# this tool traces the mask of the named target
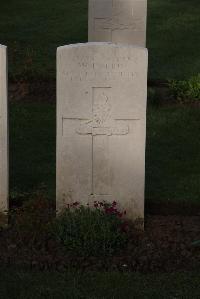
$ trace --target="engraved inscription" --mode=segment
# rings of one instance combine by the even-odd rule
[[[71,81],[92,81],[98,79],[104,80],[107,81],[125,80],[125,81],[134,79],[136,75],[134,72],[128,71],[130,62],[132,58],[128,56],[126,57],[122,57],[117,59],[111,63],[108,62],[104,64],[99,65],[98,63],[93,62],[77,63],[75,68],[70,70],[63,70],[63,75],[65,75],[66,80]],[[85,58],[81,57],[76,58],[80,60],[87,59],[85,56]],[[77,67],[79,70],[79,72],[77,72]]]

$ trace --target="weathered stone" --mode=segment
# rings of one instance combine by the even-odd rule
[[[58,48],[57,55],[57,210],[59,211],[68,204],[77,201],[84,204],[96,201],[118,202],[121,208],[126,210],[128,218],[135,220],[144,217],[144,193],[145,157],[146,107],[147,79],[147,50],[144,48],[106,43],[90,43],[65,46]]]
[[[145,47],[146,43],[146,30],[147,8],[147,0],[89,0],[89,11],[88,34],[88,38],[89,42],[106,42],[121,43],[141,46]]]
[[[8,106],[7,99],[7,48],[4,46],[0,45],[0,218],[6,219],[3,215],[1,218],[1,213],[5,214],[7,210],[8,212],[8,133],[7,110],[7,104]]]

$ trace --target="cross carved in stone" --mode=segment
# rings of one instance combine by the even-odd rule
[[[115,11],[114,3],[112,0],[112,12],[111,16],[107,17],[95,17],[94,20],[94,30],[97,31],[105,31],[109,32],[110,36],[110,41],[114,40],[113,39],[113,34],[115,31],[130,30],[135,30],[140,27],[138,26],[141,22],[141,18],[133,17],[134,13],[133,8],[129,11],[130,7],[127,7],[127,9],[122,8]]]
[[[96,197],[97,196],[111,196],[109,189],[109,160],[105,164],[107,168],[103,175],[105,180],[107,177],[107,186],[103,186],[104,192],[95,192],[95,181],[102,179],[94,174],[99,172],[95,170],[95,165],[97,165],[96,160],[102,160],[109,156],[109,148],[108,144],[109,140],[109,137],[116,135],[125,135],[129,134],[129,122],[140,120],[132,118],[125,119],[121,118],[112,118],[112,105],[111,101],[110,96],[111,87],[92,87],[92,119],[86,118],[67,118],[63,117],[63,119],[70,120],[76,120],[79,124],[75,129],[75,133],[79,135],[90,135],[92,139],[92,177],[91,192],[90,196]],[[95,154],[96,145],[101,140],[97,137],[101,137],[102,150]]]

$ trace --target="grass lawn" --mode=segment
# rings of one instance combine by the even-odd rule
[[[15,271],[6,269],[3,273],[1,270],[0,274],[1,278],[0,285],[1,298],[10,299],[22,299],[43,298],[56,299],[65,298],[70,299],[75,298],[85,299],[105,298],[113,299],[117,298],[121,299],[126,298],[135,299],[139,298],[143,299],[147,298],[148,299],[195,299],[199,298],[200,292],[200,273],[193,272],[187,273],[157,274],[148,274],[148,275],[133,273],[72,273],[61,274],[57,272],[45,272]]]
[[[10,104],[10,183],[11,197],[17,197],[24,192],[30,192],[39,189],[43,189],[48,192],[49,195],[55,196],[55,174],[56,162],[55,158],[56,152],[55,145],[56,147],[56,124],[55,105],[44,103],[23,104],[19,103]]]
[[[195,107],[180,107],[173,106],[161,108],[149,107],[147,117],[147,140],[146,163],[146,199],[148,203],[154,202],[159,203],[169,202],[174,203],[178,203],[189,202],[189,204],[200,203],[200,175],[199,171],[200,167],[200,139],[198,138],[200,130],[200,110]],[[56,138],[55,105],[50,103],[11,103],[10,108],[10,184],[12,198],[16,197],[23,192],[28,192],[42,188],[47,191],[50,196],[54,197],[55,193],[55,142]]]
[[[147,47],[149,50],[149,79],[167,79],[175,78],[180,79],[189,77],[200,72],[200,54],[199,56],[200,48],[200,0],[184,0],[180,1],[170,0],[148,0],[148,15],[147,38]]]
[[[146,169],[146,197],[147,201],[161,202],[164,203],[168,202],[171,203],[175,202],[180,203],[188,202],[190,204],[200,203],[200,171],[200,139],[198,138],[200,130],[200,109],[196,107],[172,107],[155,109],[149,107],[147,114]]]
[[[88,0],[61,0],[57,1],[51,0],[39,0],[35,1],[19,0],[2,0],[0,12],[0,43],[5,44],[9,46],[9,64],[10,76],[13,78],[18,77],[26,79],[31,77],[48,79],[55,78],[55,60],[56,48],[61,45],[87,41],[87,6]],[[149,79],[187,78],[200,71],[200,0],[184,0],[180,1],[168,0],[148,0],[148,9],[147,44],[149,51]]]

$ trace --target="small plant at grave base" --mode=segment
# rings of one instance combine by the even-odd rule
[[[97,202],[95,201],[92,206],[88,205],[84,207],[77,202],[67,206],[57,218],[52,227],[52,231],[57,240],[63,244],[70,255],[81,256],[85,257],[88,256],[110,256],[120,250],[126,245],[128,240],[127,225],[122,216],[127,212],[122,213],[118,211],[116,202],[109,204],[105,202]]]
[[[188,80],[181,80],[183,81],[175,80],[170,80],[168,84],[170,91],[175,99],[179,101],[179,102],[198,101],[200,100],[200,74],[197,75],[192,77]]]

